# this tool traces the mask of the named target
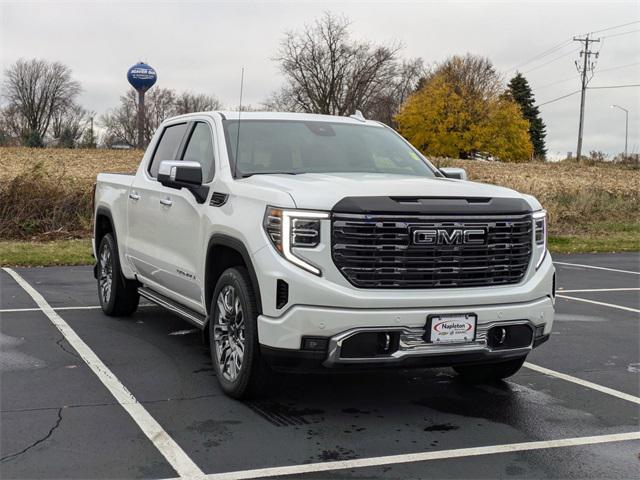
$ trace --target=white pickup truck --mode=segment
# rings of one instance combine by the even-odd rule
[[[140,296],[166,308],[202,329],[211,347],[212,361],[222,390],[237,399],[264,393],[282,371],[311,371],[450,366],[469,381],[494,381],[517,373],[530,351],[549,338],[554,317],[555,271],[546,244],[546,213],[535,198],[504,188],[467,181],[463,169],[437,169],[397,133],[382,124],[362,118],[283,113],[205,112],[166,119],[154,136],[135,175],[99,174],[96,187],[94,245],[99,299],[105,315],[130,315],[136,310]]]

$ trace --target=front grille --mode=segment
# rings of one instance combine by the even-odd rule
[[[446,288],[503,285],[518,283],[524,277],[530,261],[532,249],[532,215],[477,217],[372,215],[333,213],[332,218],[332,255],[334,263],[349,282],[358,288]],[[486,234],[483,244],[444,244],[430,245],[414,243],[413,232],[417,229],[421,231],[483,230]]]

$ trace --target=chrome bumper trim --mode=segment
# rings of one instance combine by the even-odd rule
[[[515,349],[503,349],[495,350],[488,347],[486,339],[488,330],[496,326],[529,325],[535,334],[536,325],[528,320],[505,320],[476,325],[476,337],[473,342],[443,345],[426,343],[423,339],[425,328],[391,327],[360,327],[343,332],[330,338],[327,358],[322,365],[329,367],[338,364],[378,363],[389,363],[398,362],[410,357],[418,357],[482,352],[491,355],[500,355],[505,353],[514,354],[521,353],[526,354],[532,350],[535,335],[532,335],[532,341],[529,346]],[[398,350],[387,356],[383,356],[356,358],[341,358],[342,345],[345,340],[359,333],[365,332],[400,332],[400,342]]]

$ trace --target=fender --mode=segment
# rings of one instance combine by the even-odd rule
[[[94,237],[94,244],[97,239],[96,232],[97,224],[97,220],[96,222],[98,216],[103,216],[107,217],[111,225],[111,232],[114,238],[116,244],[116,248],[118,256],[118,261],[120,261],[119,252],[119,244],[116,231],[115,226],[111,212],[108,208],[103,206],[100,206],[95,210],[93,231]],[[97,257],[99,245],[97,244],[95,245],[96,253],[96,261],[94,265],[93,270],[94,278],[98,279],[97,278],[97,271],[98,259]],[[124,281],[124,277],[121,279]]]
[[[262,314],[262,308],[260,288],[255,269],[251,260],[251,257],[246,247],[242,241],[234,237],[224,234],[213,234],[210,238],[208,243],[207,250],[206,261],[205,265],[209,265],[209,256],[213,246],[219,245],[231,248],[239,252],[245,264],[248,271],[252,286],[256,295],[256,299],[258,314]],[[205,278],[205,285],[208,285],[208,269]]]

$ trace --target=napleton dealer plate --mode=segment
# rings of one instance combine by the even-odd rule
[[[427,322],[427,327],[430,332],[429,339],[431,343],[462,343],[474,341],[475,337],[477,318],[476,314],[454,314],[452,315],[436,315],[430,316]]]

